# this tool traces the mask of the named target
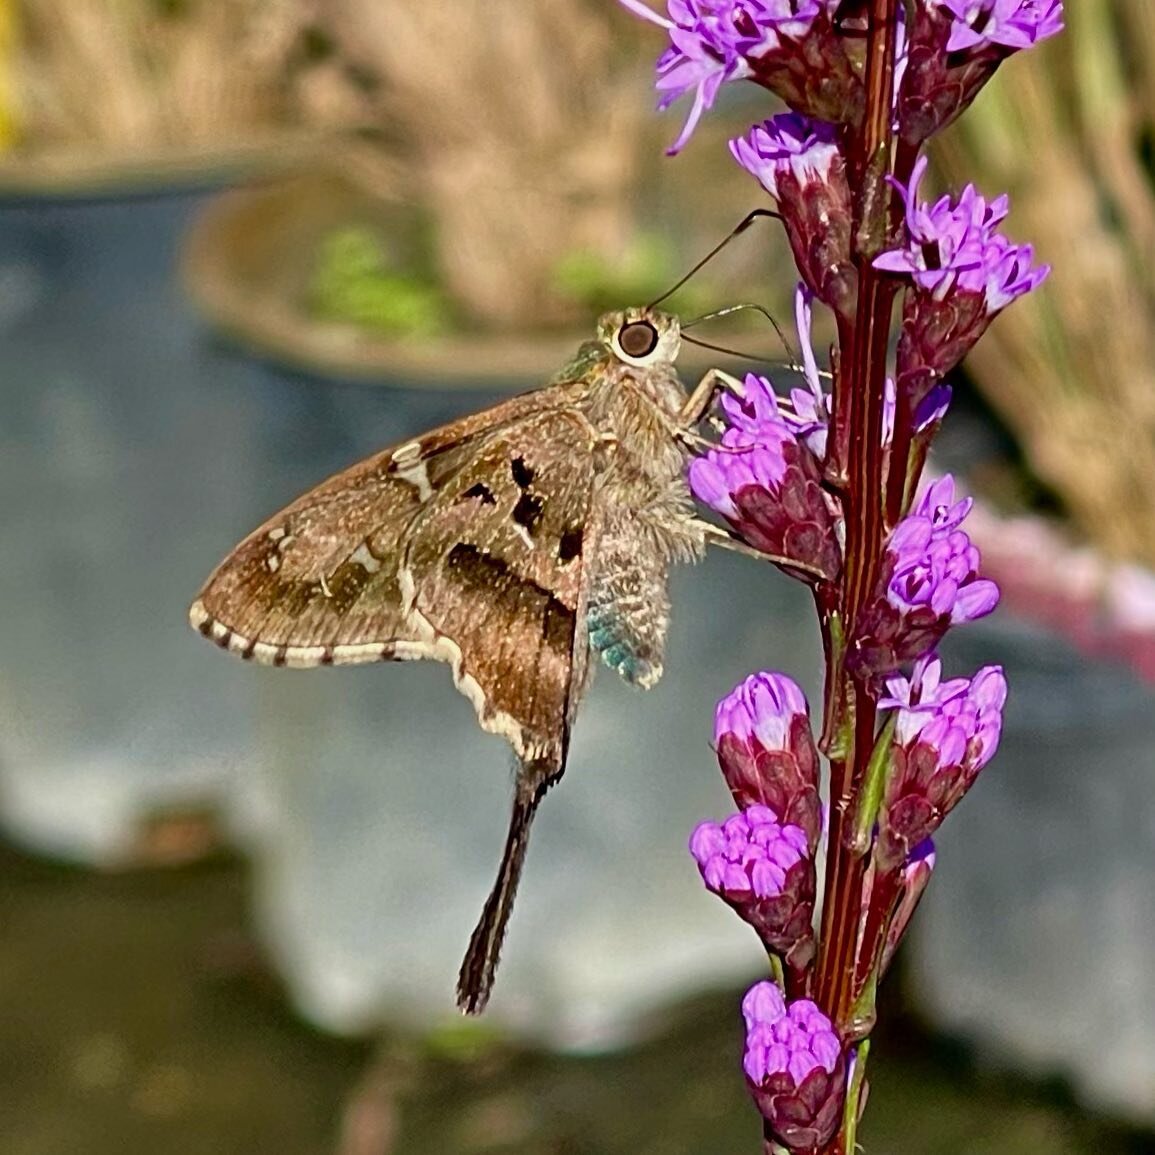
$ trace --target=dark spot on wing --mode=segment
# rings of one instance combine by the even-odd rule
[[[575,614],[552,596],[544,605],[542,620],[543,639],[547,647],[560,654],[567,654],[572,652],[574,636]]]
[[[558,558],[564,565],[582,553],[584,532],[582,527],[578,526],[564,531],[559,543]]]
[[[524,527],[532,538],[540,522],[545,503],[543,499],[526,491],[519,499],[512,513],[513,520],[518,524]]]
[[[474,499],[479,499],[484,505],[492,505],[497,502],[492,492],[484,482],[477,482],[462,494],[463,498]]]
[[[522,490],[526,490],[532,483],[534,476],[534,470],[527,465],[523,457],[518,456],[511,459],[511,471],[514,481]]]
[[[348,560],[342,563],[327,579],[328,594],[327,601],[330,609],[338,615],[346,614],[360,596],[371,576],[364,566],[358,562]]]
[[[541,623],[542,637],[546,645],[560,654],[566,655],[572,651],[575,623],[575,613],[547,589],[513,572],[506,562],[470,544],[457,543],[447,557],[447,571],[463,588],[485,590],[490,599],[505,604],[513,618],[537,620]]]

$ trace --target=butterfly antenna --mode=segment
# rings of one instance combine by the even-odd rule
[[[686,342],[701,348],[721,353],[741,359],[761,363],[765,363],[765,357],[748,353],[700,340],[683,333],[683,338]]]
[[[762,208],[753,210],[718,244],[703,258],[699,261],[679,280],[669,289],[645,307],[650,310],[668,298],[685,284],[726,246],[730,241],[743,232],[759,217],[769,217],[781,220],[781,215],[771,210]]]
[[[766,318],[773,328],[793,367],[799,360],[783,329],[770,311],[762,305],[755,303],[740,303],[720,309],[685,322],[680,326],[683,333],[687,328],[743,310],[755,310]],[[691,337],[685,338],[693,343],[700,344]]]

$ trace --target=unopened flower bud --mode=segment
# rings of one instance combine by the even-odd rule
[[[834,1133],[841,1116],[845,1094],[846,1063],[841,1044],[828,1017],[809,999],[800,999],[787,1004],[777,986],[764,980],[751,988],[743,999],[742,1010],[746,1025],[746,1039],[743,1066],[752,1097],[777,1140],[790,1150],[803,1150],[825,1144]]]
[[[718,703],[715,719],[715,742],[720,768],[738,807],[744,811],[754,806],[768,807],[783,824],[803,828],[811,855],[816,850],[821,830],[821,812],[818,791],[818,756],[811,730],[806,698],[795,682],[781,673],[762,672],[749,677]]]
[[[880,973],[885,973],[896,949],[902,940],[930,879],[935,865],[936,857],[933,841],[928,838],[914,848],[901,871],[901,891],[896,908],[888,928],[881,961]]]
[[[697,825],[688,844],[705,884],[756,930],[767,949],[785,957],[796,970],[809,964],[814,952],[813,915],[815,884],[815,867],[806,832],[800,826],[781,824],[772,810],[764,806],[752,806],[721,824],[708,821]]]

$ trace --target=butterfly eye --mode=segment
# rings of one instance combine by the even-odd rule
[[[621,329],[618,335],[618,342],[623,352],[629,357],[640,358],[649,355],[656,348],[659,338],[658,332],[654,325],[648,321],[639,321],[627,324]]]

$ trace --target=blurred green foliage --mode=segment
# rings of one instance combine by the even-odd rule
[[[586,249],[569,252],[554,268],[553,285],[556,292],[591,313],[599,313],[629,305],[639,305],[662,296],[686,271],[676,247],[666,237],[651,233],[639,233],[626,248],[612,256]],[[709,287],[699,277],[694,284],[684,286],[664,305],[672,311],[686,315],[703,311],[711,298]]]
[[[384,336],[395,337],[424,337],[436,335],[451,327],[452,313],[446,297],[438,288],[414,275],[391,268],[385,244],[375,230],[366,226],[349,226],[333,232],[322,241],[313,278],[309,287],[310,311],[319,319],[349,323]]]

